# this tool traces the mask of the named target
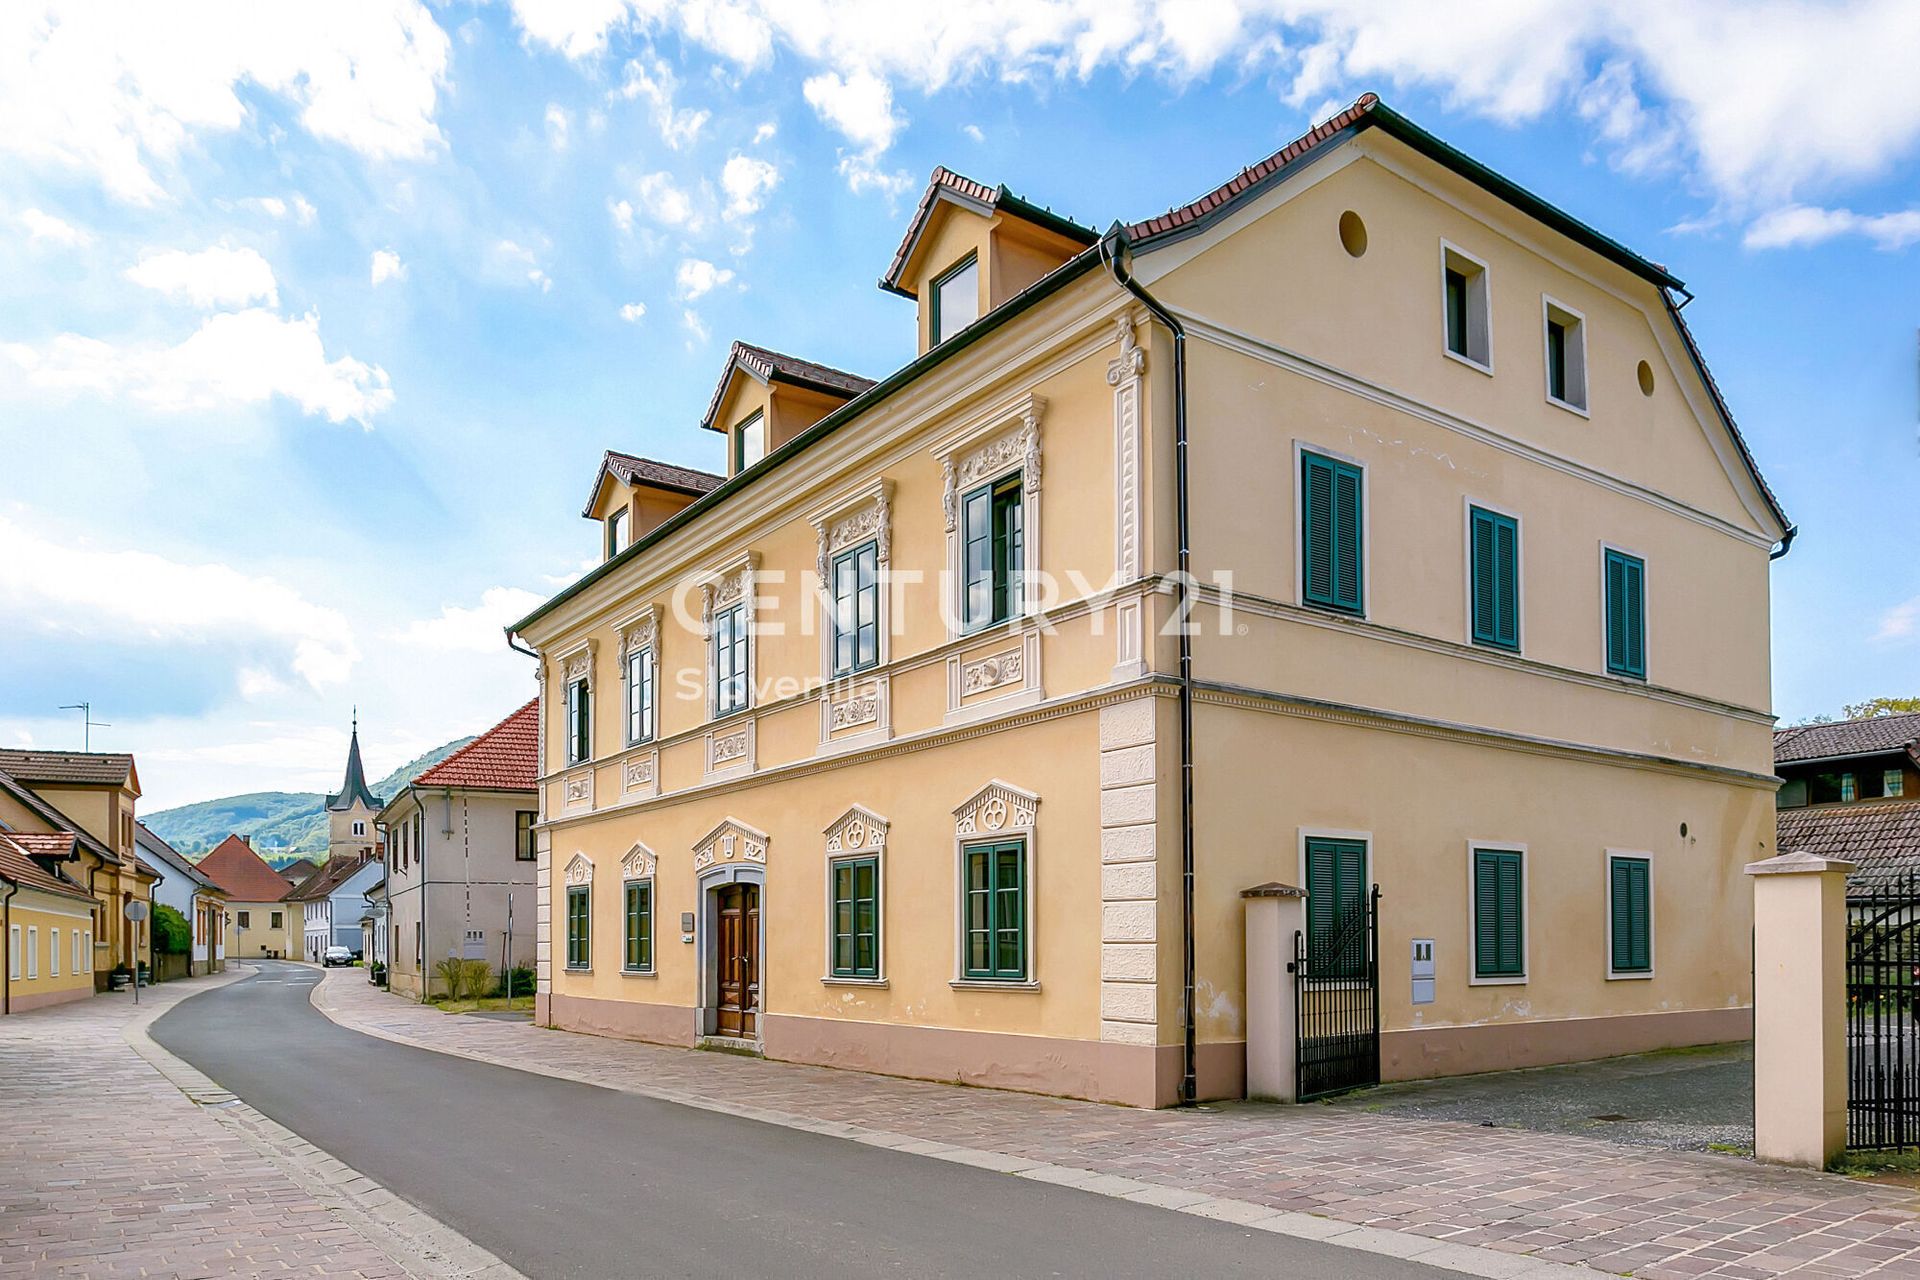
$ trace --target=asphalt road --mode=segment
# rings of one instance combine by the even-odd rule
[[[341,1028],[310,1006],[314,969],[264,961],[262,973],[178,1005],[150,1028],[154,1039],[260,1110],[534,1277],[809,1276],[1123,1277],[1226,1276],[1428,1280],[1454,1274],[1395,1259],[1238,1227],[1079,1191],[411,1048]]]

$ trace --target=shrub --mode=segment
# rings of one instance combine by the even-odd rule
[[[464,961],[454,957],[449,957],[438,962],[434,968],[443,985],[445,999],[450,1000],[458,1000],[463,997],[465,976]]]
[[[534,993],[536,979],[534,970],[531,966],[521,965],[502,972],[495,990],[496,995],[507,997],[530,995]]]
[[[192,929],[186,917],[173,906],[162,903],[154,903],[151,921],[152,940],[156,951],[162,954],[186,954],[190,952],[192,943]]]
[[[494,977],[492,969],[486,961],[478,960],[465,960],[461,962],[462,976],[461,988],[465,999],[479,999],[488,994],[494,986]]]

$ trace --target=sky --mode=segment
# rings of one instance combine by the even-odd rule
[[[535,691],[530,659],[506,649],[500,629],[585,570],[598,534],[578,513],[607,447],[722,471],[720,439],[696,426],[731,339],[739,337],[877,378],[913,357],[912,304],[875,288],[931,168],[940,163],[1099,228],[1192,199],[1369,90],[1456,146],[1671,269],[1698,295],[1686,312],[1742,428],[1801,536],[1774,571],[1775,712],[1791,721],[1877,695],[1920,694],[1920,6],[1904,0],[1851,3],[1508,0],[1468,7],[1372,0],[944,0],[609,0],[25,3],[0,12],[0,746],[80,747],[80,700],[93,704],[95,749],[136,751],[148,810],[236,792],[337,786],[354,706],[371,775],[500,719]]]

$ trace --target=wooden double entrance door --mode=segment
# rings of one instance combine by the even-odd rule
[[[715,970],[718,976],[717,1034],[751,1039],[757,1036],[760,988],[760,899],[758,884],[731,884],[716,889],[718,925],[715,936]]]

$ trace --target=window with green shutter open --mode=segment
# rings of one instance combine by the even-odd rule
[[[835,676],[847,675],[876,665],[878,661],[880,583],[877,558],[878,543],[870,541],[840,554],[832,560],[829,571],[832,604],[833,644],[832,670]]]
[[[1027,980],[1025,842],[1017,840],[966,846],[963,851],[964,937],[963,974],[968,979],[1019,981]]]
[[[1517,652],[1520,647],[1518,522],[1512,517],[1477,507],[1470,508],[1470,579],[1473,643]]]
[[[1523,855],[1517,850],[1493,849],[1474,849],[1472,875],[1474,974],[1478,980],[1525,977],[1524,874]]]
[[[1307,962],[1310,975],[1321,977],[1365,978],[1367,963],[1366,927],[1367,845],[1360,839],[1308,837],[1305,848],[1307,891]]]
[[[1361,467],[1310,452],[1302,454],[1302,598],[1310,605],[1355,614],[1364,613],[1363,518],[1363,475]]]
[[[1608,548],[1605,553],[1604,568],[1606,666],[1608,673],[1644,679],[1646,674],[1645,637],[1645,567],[1642,559]]]
[[[1610,971],[1616,974],[1645,974],[1652,970],[1650,860],[1643,857],[1609,856]]]
[[[832,976],[846,978],[879,978],[878,956],[879,911],[878,888],[879,867],[877,857],[839,860],[831,864],[833,931]]]
[[[1020,611],[1020,588],[1024,563],[1023,496],[1021,476],[1015,475],[974,489],[966,495],[962,503],[963,561],[962,627],[969,630],[1007,621]]]

